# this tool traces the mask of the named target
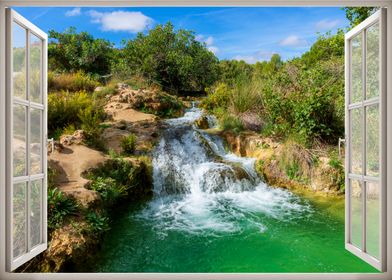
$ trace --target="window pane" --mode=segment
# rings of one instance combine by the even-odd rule
[[[356,180],[350,180],[350,184],[351,210],[350,208],[351,214],[351,243],[359,248],[362,248],[362,196],[362,192],[361,183]]]
[[[14,22],[13,25],[12,41],[13,47],[13,95],[17,97],[25,99],[26,97],[26,30]]]
[[[30,238],[31,246],[33,247],[41,243],[41,224],[42,220],[41,213],[41,198],[42,180],[31,181],[30,205],[30,234],[31,234]]]
[[[366,57],[367,72],[366,95],[367,99],[378,96],[379,94],[379,80],[380,82],[379,69],[380,43],[379,39],[380,39],[379,25],[380,24],[376,23],[367,30],[367,34],[366,39],[367,40],[366,49],[367,50]]]
[[[27,251],[26,236],[26,198],[27,194],[26,189],[26,184],[28,184],[24,182],[20,183],[14,185],[13,194],[13,257],[15,258],[21,255]]]
[[[379,176],[379,166],[380,162],[379,153],[379,144],[380,140],[379,133],[380,133],[379,128],[380,118],[379,111],[379,105],[374,105],[376,106],[371,106],[366,108],[366,174],[370,176]]]
[[[363,112],[362,108],[357,108],[359,109],[354,109],[350,111],[351,127],[351,141],[350,145],[351,149],[351,173],[362,174],[362,124],[362,116]]]
[[[13,173],[15,177],[18,176],[26,175],[26,115],[26,106],[14,104],[13,108],[14,112],[13,113],[13,140],[12,144],[13,148]]]
[[[363,84],[362,79],[362,40],[363,34],[362,32],[351,40],[352,61],[351,62],[351,103],[356,103],[354,102],[362,101]]]
[[[41,122],[41,118],[42,110],[30,108],[30,124],[31,128],[30,137],[31,137],[30,142],[30,156],[31,170],[31,174],[42,173],[41,153],[42,147],[42,143]]]
[[[375,258],[379,259],[379,247],[380,235],[379,237],[380,231],[380,215],[379,185],[376,183],[372,183],[368,182],[366,186],[367,186],[366,193],[366,251]]]
[[[30,75],[29,73],[30,79],[30,100],[38,103],[42,103],[41,96],[41,58],[42,60],[41,53],[41,40],[34,35],[32,33],[30,36]]]

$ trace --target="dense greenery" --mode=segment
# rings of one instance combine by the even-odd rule
[[[346,7],[345,10],[347,19],[350,21],[350,27],[354,27],[363,21],[377,10],[379,8],[373,7]]]
[[[120,65],[123,69],[115,68],[119,71],[134,74],[138,74],[144,77],[148,80],[156,82],[161,85],[164,89],[173,92],[184,92],[203,91],[205,87],[210,85],[216,80],[218,72],[218,61],[214,54],[207,49],[205,45],[197,41],[193,32],[181,29],[175,30],[171,22],[164,25],[158,25],[146,34],[140,33],[132,40],[127,41],[123,50],[120,54]]]
[[[86,73],[92,73],[102,75],[110,73],[110,67],[113,56],[113,45],[109,42],[103,39],[95,39],[93,36],[86,32],[77,33],[75,27],[71,27],[62,33],[53,30],[49,31],[49,37],[51,40],[48,46],[49,68],[51,70],[57,71],[72,72],[82,71]]]
[[[269,62],[259,62],[254,65],[249,65],[242,62],[221,62],[227,71],[222,80],[208,90],[209,94],[202,104],[204,108],[213,112],[220,118],[223,128],[233,130],[233,125],[239,132],[246,125],[250,117],[260,122],[258,133],[280,137],[291,137],[306,145],[311,145],[316,142],[336,143],[338,137],[342,136],[344,131],[344,32],[340,31],[333,35],[328,33],[319,37],[310,50],[300,57],[283,63],[278,55],[273,56]]]

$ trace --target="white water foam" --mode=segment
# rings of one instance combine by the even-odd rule
[[[254,168],[255,159],[239,157],[231,153],[227,153],[220,138],[207,133],[194,127],[192,123],[203,115],[200,109],[192,108],[181,118],[168,120],[169,128],[164,132],[159,144],[156,148],[153,156],[154,198],[143,211],[139,212],[138,217],[154,222],[158,232],[163,233],[172,230],[179,230],[194,234],[208,234],[218,235],[222,233],[238,233],[247,228],[251,227],[262,233],[268,230],[268,226],[264,221],[268,219],[275,219],[287,222],[294,218],[310,212],[310,206],[306,204],[298,197],[286,190],[269,187],[258,178]]]

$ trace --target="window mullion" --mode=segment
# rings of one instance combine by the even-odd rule
[[[26,233],[27,241],[26,239],[27,248],[27,252],[31,251],[30,236],[30,230],[31,226],[30,215],[31,211],[30,207],[31,187],[30,171],[31,167],[30,146],[31,146],[30,142],[31,136],[31,123],[30,92],[30,32],[27,28],[26,36],[27,34],[26,43],[26,92],[27,92],[26,96],[29,103],[27,110],[27,123],[26,140],[27,146],[26,150],[27,158],[26,170],[26,174],[29,178],[27,185],[26,208],[27,213],[26,214]]]
[[[366,109],[365,105],[366,95],[366,68],[367,70],[366,61],[366,42],[367,34],[366,29],[363,31],[362,42],[362,196],[362,250],[366,253],[366,237],[367,239],[366,232],[367,225],[366,214],[367,210],[366,204],[367,188],[367,184],[364,179],[366,175],[367,158],[366,155]]]

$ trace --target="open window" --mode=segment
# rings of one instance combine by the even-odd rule
[[[346,139],[347,143],[346,156],[346,249],[380,270],[385,272],[386,266],[386,165],[385,157],[386,153],[386,11],[381,9],[345,35],[346,99]]]
[[[47,248],[47,81],[47,35],[13,10],[7,8],[6,73],[6,108],[7,112],[6,127],[6,186],[7,190],[6,205],[7,270],[12,271],[42,252]],[[386,9],[381,9],[348,33],[345,38],[346,68],[346,215],[346,249],[383,272],[386,270],[386,155],[386,33]]]
[[[47,110],[46,76],[47,46],[47,35],[11,9],[7,9],[7,92],[6,96],[7,104],[7,179],[7,258],[8,270],[12,271],[47,248],[47,229],[46,225],[47,201],[46,187],[47,183],[47,168],[46,164],[47,158],[46,144]]]

